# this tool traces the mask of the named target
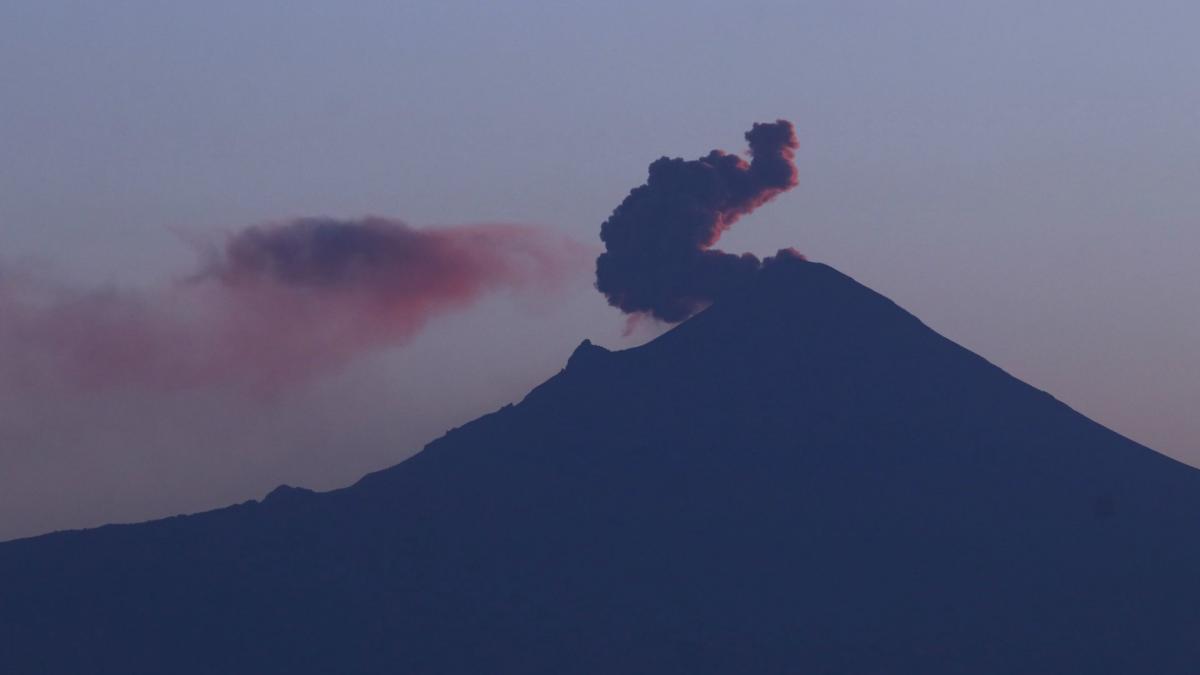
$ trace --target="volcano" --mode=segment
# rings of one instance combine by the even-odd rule
[[[646,345],[614,353],[584,341],[564,369],[514,404],[451,431],[406,461],[332,493],[280,487],[264,499],[192,516],[44,536],[0,544],[0,665],[9,673],[270,673],[555,674],[904,673],[939,674],[1194,673],[1200,663],[1200,473],[1108,430],[934,332],[889,300],[825,265],[782,257],[699,314]]]

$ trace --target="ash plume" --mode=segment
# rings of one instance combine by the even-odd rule
[[[19,382],[54,380],[99,387],[135,385],[171,389],[234,381],[269,388],[340,366],[358,355],[404,343],[437,315],[467,308],[489,292],[508,291],[542,297],[570,279],[590,255],[584,247],[552,232],[531,226],[495,224],[416,229],[396,220],[371,217],[353,220],[307,218],[250,227],[234,234],[202,262],[200,273],[178,283],[150,291],[63,288],[28,275],[0,274],[0,379]]]
[[[745,280],[765,263],[751,254],[735,255],[711,248],[728,228],[740,218],[798,183],[793,157],[798,145],[792,124],[784,119],[771,123],[757,123],[745,134],[752,161],[716,149],[697,160],[663,157],[650,164],[646,183],[633,189],[601,227],[601,238],[607,248],[596,260],[596,287],[606,296],[610,304],[629,314],[646,314],[671,323],[684,320],[711,302],[717,295]],[[799,255],[789,250],[780,254]]]

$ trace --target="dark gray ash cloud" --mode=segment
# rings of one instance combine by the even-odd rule
[[[647,314],[668,322],[680,322],[711,302],[717,295],[745,280],[764,264],[751,254],[735,255],[711,248],[728,228],[740,218],[798,183],[793,157],[798,144],[792,124],[784,119],[771,123],[757,123],[745,134],[752,161],[716,149],[697,160],[663,157],[650,164],[647,183],[633,189],[601,227],[601,238],[607,250],[596,260],[596,287],[607,297],[610,304],[630,314]]]

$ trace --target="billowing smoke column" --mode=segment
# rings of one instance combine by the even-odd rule
[[[591,254],[583,246],[539,228],[519,225],[475,225],[416,230],[399,221],[377,218],[350,220],[311,218],[248,228],[235,234],[203,264],[201,274],[156,292],[70,290],[11,273],[0,277],[0,379],[31,381],[49,378],[94,386],[148,386],[171,389],[234,381],[270,388],[340,365],[362,353],[403,343],[439,314],[469,306],[487,292],[501,290],[542,294],[559,286],[579,270]]]
[[[633,189],[601,227],[601,237],[607,249],[596,261],[596,285],[612,305],[630,314],[646,313],[668,322],[682,321],[711,302],[717,295],[745,280],[764,264],[752,254],[734,255],[710,248],[737,219],[797,184],[797,172],[792,158],[798,145],[792,124],[784,119],[771,123],[757,123],[744,135],[749,144],[751,162],[716,149],[697,161],[663,157],[650,164],[647,183]]]

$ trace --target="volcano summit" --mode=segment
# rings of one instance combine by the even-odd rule
[[[815,673],[1194,673],[1200,652],[1200,472],[1115,434],[935,333],[895,304],[827,266],[784,256],[769,261],[749,280],[652,343],[615,353],[584,342],[561,371],[516,403],[452,431],[409,460],[332,493],[282,489],[265,499],[193,516],[52,535],[0,544],[0,662],[12,673]]]

